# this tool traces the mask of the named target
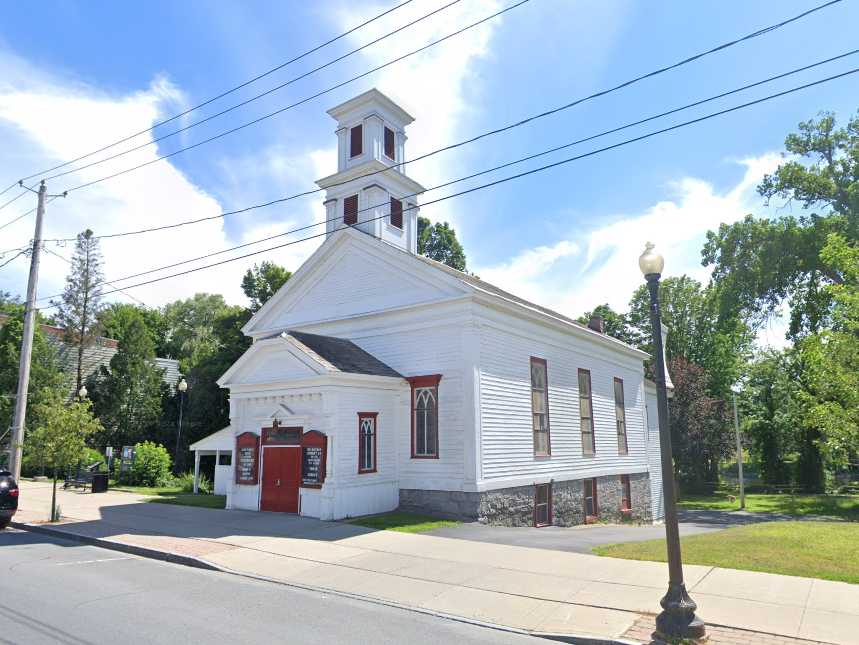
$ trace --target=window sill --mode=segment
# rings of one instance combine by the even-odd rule
[[[552,455],[551,455],[550,451],[549,453],[534,453],[533,456],[536,459],[550,459]]]
[[[412,454],[410,459],[423,460],[437,460],[439,459],[439,455],[422,455]]]
[[[371,470],[359,470],[358,473],[359,475],[368,474],[373,474],[377,472],[376,468]]]
[[[387,229],[390,231],[400,235],[402,235],[404,231],[404,228],[398,227],[394,225],[389,222],[386,222]]]

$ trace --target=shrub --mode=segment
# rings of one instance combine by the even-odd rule
[[[131,483],[138,486],[157,487],[169,485],[171,478],[171,459],[165,447],[162,445],[147,441],[135,445],[135,458],[131,468]]]
[[[194,473],[190,471],[175,478],[175,485],[181,487],[182,491],[186,493],[193,493]],[[206,474],[201,472],[199,477],[198,490],[199,494],[212,494],[213,490],[212,482],[209,479]]]

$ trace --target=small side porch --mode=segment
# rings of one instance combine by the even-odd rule
[[[233,477],[233,464],[235,440],[232,426],[228,426],[192,444],[190,448],[194,453],[194,484],[193,491],[196,495],[199,490],[201,458],[205,456],[214,456],[214,468],[213,491],[215,495],[228,495],[232,487]]]

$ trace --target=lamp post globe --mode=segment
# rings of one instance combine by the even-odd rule
[[[78,397],[82,400],[86,398],[88,394],[88,391],[86,387],[82,385],[78,392]]]
[[[179,382],[177,386],[178,391],[182,393],[186,392],[188,387],[186,380],[183,377]]]
[[[650,310],[654,368],[654,376],[656,383],[662,481],[664,504],[664,514],[669,572],[669,584],[667,592],[660,602],[663,610],[656,618],[656,631],[661,637],[702,639],[706,633],[705,625],[695,614],[697,606],[686,590],[683,575],[674,479],[673,459],[669,423],[665,364],[659,296],[659,280],[664,267],[664,259],[654,248],[652,242],[647,242],[645,249],[639,258],[639,267],[646,280],[650,297]]]

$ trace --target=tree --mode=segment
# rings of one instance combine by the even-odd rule
[[[244,274],[241,285],[243,292],[251,300],[251,311],[256,313],[290,278],[293,274],[284,268],[272,262],[264,261],[260,264],[256,264]]]
[[[729,393],[731,385],[737,380],[746,361],[753,339],[752,330],[737,316],[719,316],[718,301],[715,291],[684,275],[665,279],[660,282],[659,291],[663,323],[669,329],[665,351],[669,362],[676,358],[682,358],[702,367],[708,378],[707,388],[711,395],[724,398]],[[642,285],[634,292],[627,317],[627,333],[632,343],[652,355],[652,339],[650,317],[650,296],[646,285]]]
[[[58,306],[57,321],[66,331],[66,338],[69,343],[77,346],[76,377],[75,391],[79,390],[83,383],[83,358],[85,348],[93,344],[99,333],[98,316],[100,310],[103,278],[102,271],[102,262],[98,238],[88,229],[78,235],[71,262],[72,266],[66,280],[66,286]]]
[[[88,400],[77,400],[67,403],[56,393],[39,405],[40,424],[28,438],[30,454],[52,471],[53,483],[51,510],[51,521],[59,521],[56,503],[56,490],[58,474],[68,468],[76,466],[85,455],[87,439],[101,430],[101,423],[92,415],[91,404]]]
[[[793,474],[789,470],[786,457],[797,450],[799,443],[799,432],[802,426],[802,412],[799,396],[799,386],[793,377],[794,367],[791,351],[765,350],[749,365],[740,398],[743,432],[750,439],[752,457],[757,462],[761,479],[766,483],[783,485],[792,481]]]
[[[180,369],[185,374],[204,357],[216,351],[219,342],[214,332],[216,321],[228,312],[242,311],[242,307],[233,307],[226,304],[222,295],[216,294],[199,293],[190,298],[165,305],[162,309],[165,327],[165,355],[180,360]]]
[[[148,333],[155,345],[156,355],[162,355],[166,334],[166,323],[160,310],[127,303],[113,302],[101,309],[98,315],[98,320],[102,334],[107,338],[116,339],[121,338],[132,321],[138,318],[142,318]]]
[[[755,218],[750,215],[740,222],[721,225],[717,232],[709,232],[702,254],[704,266],[713,266],[713,282],[718,287],[721,313],[740,312],[760,324],[787,300],[790,305],[790,337],[794,339],[819,331],[828,325],[833,296],[827,286],[841,284],[842,278],[821,253],[831,234],[840,234],[850,245],[859,241],[859,113],[843,128],[837,128],[833,114],[822,113],[818,119],[800,123],[798,132],[789,135],[785,141],[785,149],[793,158],[780,165],[774,174],[766,176],[757,189],[768,203],[777,198],[787,204],[798,203],[804,211],[817,210],[798,217],[789,215],[774,219]]]
[[[120,446],[133,444],[145,438],[156,428],[160,416],[165,386],[162,381],[163,373],[154,363],[155,354],[154,344],[140,316],[130,322],[119,341],[118,351],[111,360],[109,370],[102,366],[98,376],[91,380],[88,385],[96,412],[104,425],[104,432],[98,437],[102,445]]]
[[[0,325],[0,445],[4,445],[8,438],[3,436],[11,426],[15,403],[14,394],[17,390],[20,354],[23,335],[23,306],[18,305],[16,310],[12,308],[8,309],[11,317]],[[36,411],[52,395],[62,395],[66,391],[64,387],[64,378],[55,347],[46,339],[37,323],[34,330],[28,400],[28,409],[33,414],[27,414],[25,433],[34,429],[40,420]]]
[[[733,451],[731,426],[724,401],[707,395],[708,376],[703,368],[681,357],[669,360],[669,370],[674,387],[673,397],[669,409],[669,423],[671,432],[675,471],[678,479],[691,489],[698,490],[710,488],[719,480],[719,463]]]
[[[638,340],[630,331],[626,315],[616,312],[607,304],[602,304],[595,307],[593,311],[586,312],[576,320],[580,323],[587,326],[592,317],[598,316],[602,318],[605,326],[605,333],[626,343],[633,344]]]
[[[466,256],[463,248],[456,236],[455,230],[446,222],[432,224],[428,218],[418,217],[418,238],[417,243],[418,253],[461,271],[466,271]]]

